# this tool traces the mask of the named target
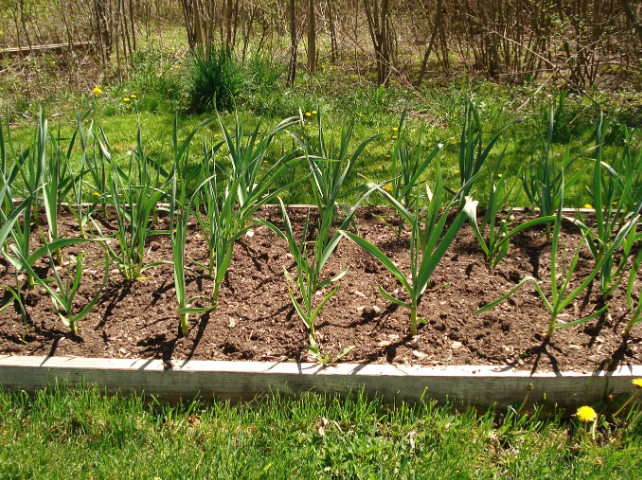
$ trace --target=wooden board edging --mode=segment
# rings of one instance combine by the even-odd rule
[[[423,398],[443,402],[448,400],[467,405],[487,405],[494,403],[500,408],[523,403],[529,391],[527,406],[534,404],[570,408],[594,403],[605,395],[633,394],[636,388],[630,381],[642,377],[642,366],[624,366],[613,372],[542,372],[531,375],[529,371],[517,371],[507,367],[475,366],[426,367],[383,364],[341,364],[325,367],[317,364],[300,363],[201,361],[174,361],[169,369],[162,360],[24,356],[0,356],[0,384],[4,390],[34,392],[56,382],[65,382],[68,386],[96,385],[111,394],[118,391],[144,393],[172,400],[199,396],[205,400],[214,398],[243,400],[276,392],[299,394],[309,391],[324,392],[331,394],[362,391],[369,396],[382,396],[385,402],[402,401],[413,403]]]

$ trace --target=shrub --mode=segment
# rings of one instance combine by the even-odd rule
[[[240,67],[233,55],[227,48],[212,48],[204,54],[195,54],[192,65],[192,69],[188,93],[189,109],[197,113],[208,111],[225,109],[229,110],[233,108],[236,97],[240,90],[241,82]]]

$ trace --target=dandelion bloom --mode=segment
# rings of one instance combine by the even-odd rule
[[[393,189],[392,185],[388,184],[384,186],[384,190],[388,191],[392,191]]]
[[[122,99],[124,100],[122,101],[126,102],[130,102],[130,98],[126,97]]]
[[[392,138],[394,140],[395,140],[399,137],[397,135],[393,135]]]
[[[312,114],[310,112],[306,112],[305,115],[306,117],[310,117]]]
[[[584,208],[591,209],[593,209],[593,206],[590,204],[588,203],[584,205]]]
[[[131,94],[130,97],[131,99],[135,99],[137,98],[136,94]]]
[[[502,173],[498,173],[498,178],[502,178],[503,176],[503,174]]]
[[[642,378],[632,379],[632,384],[638,388],[642,389]]]
[[[318,114],[317,113],[316,109],[315,111],[314,109],[311,113],[314,115]]]
[[[598,416],[596,412],[592,407],[588,406],[583,406],[577,409],[576,416],[581,422],[586,423],[593,422],[597,420]]]
[[[455,174],[459,174],[460,172],[460,170],[456,170],[455,173]]]
[[[92,90],[93,94],[98,95],[102,94],[102,90],[98,87],[96,87]]]
[[[398,127],[393,127],[392,130],[393,131],[395,132],[398,131]]]
[[[179,65],[175,65],[174,67],[175,69],[179,69],[182,67]]]

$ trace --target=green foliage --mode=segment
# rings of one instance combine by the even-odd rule
[[[560,271],[558,268],[558,248],[563,216],[564,180],[564,174],[563,169],[560,174],[560,201],[555,219],[551,243],[550,292],[550,302],[536,279],[530,276],[525,277],[505,295],[479,309],[476,314],[489,310],[506,299],[528,282],[532,282],[550,315],[549,325],[546,334],[546,338],[550,339],[557,329],[570,327],[585,323],[597,317],[605,312],[608,306],[604,306],[589,316],[578,320],[562,323],[558,323],[558,316],[582,293],[586,290],[591,282],[600,272],[609,258],[615,254],[633,231],[639,221],[639,215],[630,218],[624,226],[617,234],[606,250],[600,260],[596,262],[590,274],[577,280],[579,284],[574,289],[571,285],[579,258],[581,245],[590,233],[586,231],[570,262],[567,265],[566,250],[563,254]]]
[[[188,91],[188,107],[191,111],[199,113],[233,109],[242,84],[240,68],[236,59],[231,51],[224,48],[212,48],[203,54],[195,53],[192,60]]]
[[[147,238],[154,234],[152,230],[152,215],[170,183],[166,174],[159,165],[147,156],[142,141],[142,128],[139,122],[136,149],[129,153],[129,164],[127,170],[121,169],[109,152],[108,156],[111,160],[107,189],[115,212],[117,223],[116,237],[119,249],[115,249],[107,242],[104,247],[124,279],[130,281],[136,280],[147,269],[162,263],[157,261],[145,265],[144,258]],[[102,232],[98,223],[92,219],[93,226],[102,237]]]
[[[470,212],[476,208],[476,204],[467,196],[464,201],[464,207],[457,215],[444,234],[445,225],[450,208],[457,202],[461,201],[460,194],[456,195],[447,203],[444,198],[444,189],[439,162],[437,162],[435,187],[434,193],[426,184],[426,198],[428,202],[423,220],[419,208],[408,210],[380,186],[371,184],[371,188],[377,188],[411,227],[410,246],[410,274],[408,278],[383,252],[370,242],[352,233],[340,230],[340,233],[356,243],[368,253],[376,258],[399,282],[409,297],[409,301],[403,301],[391,295],[379,285],[379,292],[386,299],[411,311],[410,326],[410,335],[417,335],[417,323],[425,321],[417,316],[417,311],[420,300],[430,281],[431,276],[458,233]],[[475,179],[474,177],[469,180],[469,186]]]
[[[109,274],[109,255],[106,255],[104,263],[104,273],[101,285],[96,291],[91,299],[79,311],[75,312],[74,305],[74,300],[81,284],[82,279],[85,267],[84,262],[84,252],[82,252],[75,257],[75,264],[72,271],[72,265],[74,258],[70,257],[69,265],[67,269],[66,280],[62,278],[55,267],[54,261],[51,250],[49,250],[49,255],[51,270],[53,274],[56,288],[52,288],[49,282],[44,280],[34,273],[29,264],[26,265],[28,270],[33,276],[38,284],[49,294],[53,304],[54,310],[63,322],[63,323],[69,327],[73,336],[78,334],[76,322],[83,318],[94,306],[101,294],[103,289],[107,282]],[[92,239],[96,241],[106,240],[104,239]]]
[[[507,217],[498,221],[498,215],[503,205],[510,202],[505,200],[511,196],[512,186],[507,194],[504,190],[508,176],[498,174],[501,163],[501,157],[491,180],[487,211],[480,226],[477,225],[476,208],[477,201],[469,203],[469,222],[491,268],[495,268],[500,261],[508,254],[511,237],[520,232],[539,225],[555,222],[555,216],[540,217],[521,224],[510,230],[511,219],[510,208]],[[486,225],[488,225],[488,236],[486,241],[483,235]]]
[[[642,251],[640,251],[634,261],[629,274],[629,278],[626,291],[626,295],[630,318],[623,333],[623,337],[628,337],[633,327],[642,322],[642,282],[640,282],[639,289],[637,293],[637,298],[635,298],[634,290],[637,279],[639,282],[640,270],[642,263]],[[642,241],[642,235],[639,235],[637,239]]]
[[[631,250],[635,237],[635,228],[624,243],[623,253],[618,262],[613,255],[606,256],[613,242],[619,238],[619,231],[628,228],[627,221],[639,213],[642,208],[642,197],[635,197],[636,176],[631,174],[631,166],[633,162],[629,148],[623,149],[622,155],[617,157],[612,166],[603,161],[603,131],[608,130],[608,125],[603,125],[603,115],[597,128],[592,189],[587,187],[592,199],[592,205],[595,211],[595,233],[584,223],[581,213],[577,212],[579,219],[573,222],[588,234],[586,238],[590,251],[596,262],[600,262],[603,258],[607,256],[599,275],[598,282],[602,299],[606,300],[620,284],[627,266]]]
[[[537,159],[531,162],[523,171],[523,184],[524,190],[532,205],[538,207],[542,217],[552,216],[558,211],[562,202],[562,192],[571,189],[582,177],[584,169],[580,168],[572,169],[580,156],[571,157],[571,148],[570,143],[566,148],[561,163],[555,158],[553,137],[555,129],[555,110],[551,106],[546,139],[543,144],[543,151],[537,151]],[[564,173],[576,170],[575,174],[565,181]],[[550,239],[550,230],[547,226],[547,234]]]
[[[469,195],[472,187],[473,178],[476,178],[487,160],[491,151],[500,138],[503,132],[517,122],[512,121],[495,134],[485,147],[483,145],[483,125],[479,115],[478,109],[472,101],[468,99],[465,104],[461,135],[459,149],[459,163],[460,189],[463,193],[463,198]]]
[[[353,122],[349,122],[340,131],[339,143],[331,136],[326,134],[322,122],[321,106],[319,109],[316,115],[317,131],[316,138],[308,133],[309,128],[306,119],[301,111],[299,118],[300,130],[299,134],[289,132],[305,155],[308,162],[311,189],[314,200],[322,216],[331,204],[333,209],[341,197],[351,197],[355,192],[345,192],[344,187],[353,170],[357,167],[358,161],[367,146],[381,135],[375,134],[365,139],[355,148],[351,150],[350,145],[353,138],[354,128]],[[358,188],[354,190],[362,190]]]
[[[426,401],[411,405],[398,402],[392,409],[379,398],[366,399],[365,395],[339,396],[308,394],[297,396],[276,395],[260,400],[232,404],[217,400],[205,404],[197,401],[168,405],[142,395],[107,395],[97,388],[74,390],[54,386],[33,394],[0,392],[0,443],[0,477],[41,479],[64,478],[217,478],[252,479],[280,478],[297,479],[324,478],[381,479],[398,478],[447,479],[537,478],[611,480],[637,478],[642,465],[639,453],[642,446],[641,414],[637,407],[617,422],[598,422],[599,442],[587,441],[584,429],[577,421],[562,419],[559,414],[549,419],[539,410],[532,414],[489,411],[480,415],[474,407],[460,412],[455,406]]]

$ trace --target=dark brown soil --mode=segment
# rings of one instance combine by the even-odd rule
[[[317,340],[323,353],[333,359],[345,346],[355,347],[341,362],[386,362],[428,365],[511,365],[530,370],[577,370],[589,372],[599,367],[642,363],[641,326],[633,329],[633,337],[625,342],[620,335],[629,316],[622,287],[609,301],[608,314],[582,325],[557,330],[550,343],[543,340],[549,316],[531,284],[491,311],[476,316],[474,311],[505,293],[527,274],[537,278],[545,292],[550,291],[550,248],[543,230],[528,230],[513,240],[510,253],[496,269],[489,270],[471,229],[466,225],[443,259],[423,297],[419,313],[426,321],[415,338],[408,336],[409,312],[383,299],[378,292],[378,285],[403,298],[403,292],[394,277],[370,256],[348,240],[342,240],[326,268],[327,277],[350,267],[336,295],[326,304],[317,320]],[[171,264],[149,268],[140,281],[124,282],[117,270],[110,273],[109,281],[92,311],[78,323],[79,335],[74,337],[55,314],[50,300],[42,288],[24,293],[30,322],[25,328],[16,308],[10,307],[0,313],[0,354],[138,358],[223,360],[308,361],[305,327],[291,304],[283,267],[294,273],[294,263],[286,243],[265,227],[257,225],[252,236],[246,236],[235,245],[233,259],[215,311],[190,317],[190,334],[184,339],[178,333],[178,317]],[[376,215],[391,213],[385,208],[362,209],[357,219],[360,234],[384,250],[404,271],[408,271],[408,235],[398,240]],[[81,308],[101,285],[104,254],[98,245],[85,245],[87,267],[77,302]],[[596,284],[578,298],[559,321],[571,321],[588,315],[600,307]],[[151,237],[145,261],[172,260],[168,237],[159,235]],[[195,230],[188,238],[188,257],[205,262],[207,251],[202,235]],[[188,273],[189,297],[211,294],[211,280]],[[581,238],[577,231],[566,225],[560,244],[569,248],[569,259]],[[4,259],[0,265],[0,285],[15,285],[13,268]],[[584,246],[577,269],[577,279],[587,274],[594,263]],[[73,216],[61,215],[64,237],[78,234]],[[267,206],[260,215],[282,227],[281,210]],[[299,228],[306,210],[292,210],[292,220]],[[36,265],[42,274],[48,271],[48,263],[41,260]],[[76,253],[82,248],[69,246],[64,253]],[[167,228],[167,220],[162,218],[157,228]],[[528,214],[517,214],[517,222],[524,221]],[[1,304],[12,300],[7,292]]]

